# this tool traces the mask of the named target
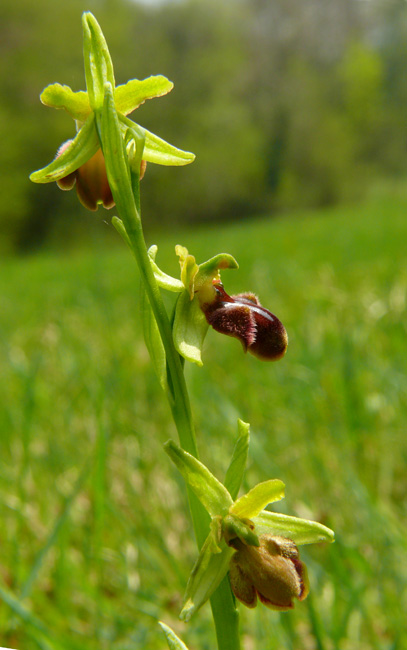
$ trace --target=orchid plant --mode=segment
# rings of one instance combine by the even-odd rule
[[[202,366],[202,346],[209,325],[219,332],[239,339],[244,349],[264,361],[274,361],[284,356],[287,348],[287,334],[280,320],[263,306],[252,292],[229,296],[223,286],[220,273],[227,269],[238,269],[238,264],[230,254],[222,253],[201,264],[181,245],[175,250],[180,262],[180,278],[175,278],[160,269],[156,261],[157,246],[146,247],[140,214],[140,183],[148,163],[181,166],[192,162],[195,156],[171,145],[127,117],[145,100],[166,95],[174,85],[162,75],[142,80],[135,79],[116,87],[112,61],[101,29],[93,15],[88,12],[83,14],[84,58],[87,91],[74,92],[68,87],[57,83],[47,86],[40,98],[45,105],[66,111],[75,121],[77,135],[60,147],[54,160],[44,168],[31,174],[31,180],[38,183],[56,182],[63,190],[76,186],[79,199],[89,209],[117,207],[117,215],[111,221],[136,258],[142,281],[141,308],[145,341],[160,384],[167,397],[179,437],[179,445],[172,441],[166,443],[165,450],[185,480],[199,553],[187,584],[180,618],[187,622],[210,599],[219,650],[236,650],[240,649],[239,618],[235,599],[252,608],[259,601],[271,609],[288,610],[306,597],[309,589],[306,567],[299,558],[298,545],[333,540],[333,532],[319,523],[271,512],[266,506],[284,497],[284,485],[279,479],[271,479],[255,486],[245,495],[238,497],[248,456],[249,444],[249,425],[239,420],[237,441],[223,485],[199,460],[191,407],[184,375],[185,360]],[[165,623],[160,623],[170,649],[186,649],[185,645]],[[178,292],[174,316],[167,314],[161,291]]]

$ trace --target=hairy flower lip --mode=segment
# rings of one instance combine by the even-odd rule
[[[236,597],[247,606],[251,608],[255,607],[258,599],[269,608],[284,611],[291,610],[294,606],[293,599],[304,600],[308,593],[308,584],[306,568],[299,558],[297,546],[291,539],[278,536],[266,535],[260,535],[260,547],[250,546],[237,538],[232,541],[232,547],[237,549],[230,562],[230,576],[232,589]]]
[[[91,211],[96,211],[101,204],[105,209],[114,208],[115,204],[108,180],[107,175],[104,157],[100,147],[93,156],[78,168],[76,170],[56,181],[59,188],[63,190],[71,190],[75,185],[78,198],[82,205]],[[72,140],[69,140],[58,148],[57,157],[61,155],[69,146]],[[140,170],[140,181],[143,178],[147,163],[142,159]]]
[[[101,203],[105,209],[111,209],[115,204],[110,187],[108,182],[104,158],[100,147],[96,153],[78,168],[66,176],[56,181],[61,190],[71,190],[75,185],[78,198],[84,207],[92,211],[96,211]],[[57,159],[70,145],[73,140],[69,140],[61,145],[57,153]]]
[[[209,324],[217,331],[240,340],[244,349],[261,360],[274,361],[282,358],[286,352],[288,343],[287,333],[281,321],[273,314],[261,305],[257,297],[250,293],[229,296],[220,282],[214,281],[213,285],[214,293],[211,302],[201,302],[201,307]]]

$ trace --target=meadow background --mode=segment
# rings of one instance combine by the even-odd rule
[[[59,81],[83,88],[80,17],[83,8],[94,11],[109,41],[118,80],[162,72],[176,82],[172,95],[140,108],[140,122],[174,143],[198,153],[196,162],[186,169],[147,168],[143,208],[148,244],[159,244],[158,262],[167,272],[178,274],[174,245],[181,242],[202,261],[222,250],[236,256],[241,269],[222,274],[228,293],[252,290],[284,322],[291,340],[286,358],[272,365],[244,355],[238,342],[210,331],[205,343],[203,368],[186,368],[202,459],[222,480],[235,442],[237,417],[252,423],[252,439],[244,489],[274,476],[286,482],[286,498],[275,509],[324,522],[336,531],[336,544],[301,547],[312,580],[310,597],[288,614],[240,607],[245,650],[403,650],[407,645],[406,481],[407,351],[407,192],[405,120],[407,101],[407,10],[403,2],[307,2],[226,2],[172,2],[152,7],[122,2],[29,3],[19,0],[1,5],[2,86],[0,91],[2,256],[0,269],[0,645],[23,650],[161,650],[166,646],[156,620],[171,624],[192,650],[212,650],[214,641],[208,606],[187,627],[177,619],[185,584],[196,553],[181,482],[161,446],[176,435],[143,342],[139,318],[137,268],[108,222],[114,212],[85,213],[72,193],[28,184],[26,175],[52,158],[59,143],[72,135],[68,117],[39,105],[38,93],[48,82]],[[255,21],[258,39],[241,40]],[[355,97],[347,104],[339,92],[351,87]]]

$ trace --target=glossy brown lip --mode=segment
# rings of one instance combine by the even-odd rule
[[[254,294],[239,294],[231,297],[226,293],[221,283],[213,283],[216,294],[212,303],[201,305],[208,322],[216,331],[240,340],[244,349],[260,359],[272,361],[280,359],[286,352],[288,341],[286,330],[280,320],[268,310],[262,306]]]

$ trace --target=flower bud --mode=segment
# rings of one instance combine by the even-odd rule
[[[282,358],[286,352],[288,341],[286,330],[278,318],[262,306],[255,295],[247,293],[230,296],[226,293],[221,283],[217,282],[212,285],[216,293],[211,303],[202,303],[201,307],[205,314],[207,321],[216,331],[240,339],[244,349],[260,359],[272,361]]]
[[[293,599],[303,600],[309,592],[306,568],[299,558],[298,550],[294,542],[287,538],[265,534],[259,537],[260,546],[246,545],[238,536],[228,543],[237,551],[232,557],[230,563],[230,579],[232,591],[241,602],[252,609],[257,603],[257,598],[269,608],[282,611],[292,609],[294,605]]]

